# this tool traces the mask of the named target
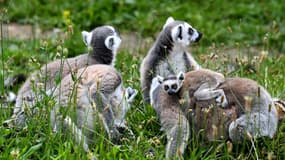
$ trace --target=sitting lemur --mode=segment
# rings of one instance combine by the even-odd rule
[[[149,92],[151,84],[152,79],[157,75],[165,77],[178,74],[180,72],[186,72],[192,70],[196,70],[200,68],[199,64],[195,61],[191,54],[187,51],[187,47],[192,43],[197,42],[202,38],[202,34],[185,21],[174,20],[172,17],[169,17],[164,25],[162,30],[157,38],[155,42],[148,52],[147,56],[142,61],[140,69],[141,87],[143,94],[143,99],[145,103],[149,103]]]

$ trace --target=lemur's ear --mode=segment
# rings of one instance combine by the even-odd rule
[[[81,32],[82,34],[83,42],[84,42],[86,46],[90,46],[91,45],[92,33],[92,32],[83,31]]]
[[[171,32],[171,37],[172,35],[173,40],[182,40],[183,38],[183,26],[181,25],[177,25],[179,26],[174,27]]]
[[[168,17],[168,20],[167,18],[165,25],[164,23],[163,29],[169,24],[174,21],[174,18],[172,17]]]
[[[179,72],[179,75],[178,73],[177,78],[179,81],[183,81],[185,78],[185,74],[183,72]]]
[[[162,85],[164,78],[158,75],[157,78],[157,79],[160,85],[161,83]]]
[[[105,39],[105,43],[104,41],[106,47],[111,50],[115,50],[118,49],[119,45],[120,47],[121,39],[119,37],[115,36],[109,36]]]
[[[126,99],[128,103],[132,103],[134,99],[138,92],[137,90],[130,87],[128,87],[125,92]]]

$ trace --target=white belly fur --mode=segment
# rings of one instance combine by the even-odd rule
[[[184,51],[179,51],[181,52],[170,52],[169,56],[165,59],[159,63],[156,69],[156,74],[162,76],[162,77],[166,77],[170,75],[170,74],[174,75],[173,74],[177,75],[180,71],[184,72],[188,71],[187,70],[185,62],[184,57],[183,58]]]

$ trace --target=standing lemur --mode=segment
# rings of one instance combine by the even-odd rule
[[[149,103],[149,92],[152,79],[157,75],[166,77],[171,74],[176,76],[180,71],[185,72],[195,69],[194,70],[201,68],[198,64],[187,50],[187,46],[188,46],[193,42],[198,42],[203,35],[186,22],[182,21],[175,20],[171,17],[169,17],[164,25],[162,30],[159,35],[154,44],[149,51],[147,55],[143,60],[140,69],[141,87],[143,92],[143,96],[144,102]]]
[[[84,151],[89,151],[88,144],[93,143],[96,136],[98,123],[102,123],[109,137],[112,141],[116,141],[121,138],[122,131],[126,131],[125,116],[130,104],[133,100],[137,93],[137,90],[130,88],[124,88],[122,78],[115,68],[111,67],[112,66],[98,64],[90,66],[81,69],[73,76],[70,74],[65,77],[61,82],[60,87],[56,88],[55,95],[56,104],[54,108],[51,112],[51,123],[54,131],[59,131],[62,129],[67,133],[71,132],[77,143],[83,142]],[[73,79],[75,75],[76,80]]]
[[[153,79],[153,83],[150,94],[152,102],[160,119],[162,127],[167,135],[167,140],[166,157],[172,157],[178,154],[183,154],[185,148],[187,144],[190,132],[189,125],[193,125],[197,132],[201,130],[205,130],[207,140],[213,140],[223,138],[225,139],[230,138],[233,142],[237,143],[250,137],[260,137],[267,136],[272,138],[276,132],[278,121],[278,115],[272,99],[268,92],[264,88],[254,81],[246,78],[224,78],[222,74],[210,70],[200,69],[201,70],[191,71],[185,74],[185,78],[180,72],[176,82],[172,80],[172,82],[167,79],[163,79],[158,77]],[[181,88],[174,93],[168,94],[171,83],[180,84]]]
[[[52,95],[56,87],[56,79],[61,79],[70,73],[75,72],[79,69],[90,65],[97,64],[104,64],[113,66],[115,61],[117,50],[121,43],[121,39],[118,32],[111,26],[101,26],[96,28],[91,32],[82,31],[83,40],[85,44],[93,49],[91,54],[87,53],[71,58],[60,60],[56,60],[45,65],[38,71],[32,74],[26,81],[19,90],[17,96],[16,103],[12,117],[15,118],[15,122],[17,126],[23,126],[25,121],[25,116],[24,111],[27,106],[30,110],[34,106],[36,101],[40,100],[40,93],[44,92],[49,95]]]

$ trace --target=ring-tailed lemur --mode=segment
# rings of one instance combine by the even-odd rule
[[[43,91],[49,95],[53,93],[56,87],[56,80],[64,78],[68,74],[76,71],[81,68],[86,67],[90,65],[97,64],[105,64],[113,66],[115,61],[117,50],[121,43],[121,39],[118,32],[111,26],[101,26],[96,28],[91,32],[83,31],[82,34],[83,40],[85,44],[93,49],[91,54],[87,53],[71,58],[60,60],[56,60],[45,65],[38,71],[32,74],[26,81],[19,90],[17,96],[16,103],[12,117],[15,118],[15,122],[17,126],[23,126],[25,122],[25,118],[24,114],[25,107],[32,109],[36,101],[38,101],[41,96],[39,94]]]
[[[178,92],[169,94],[163,88],[164,84],[171,85],[168,83],[180,83],[180,81],[166,81],[160,84],[158,80],[154,79],[151,88],[150,96],[155,109],[159,116],[162,127],[167,135],[167,148],[166,157],[172,157],[179,153],[183,153],[189,137],[190,132],[189,127],[190,121],[194,126],[197,132],[201,129],[205,130],[207,139],[210,140],[229,137],[233,142],[237,143],[244,139],[247,139],[249,135],[256,137],[268,136],[272,138],[276,131],[278,122],[278,117],[276,109],[272,99],[266,90],[255,82],[249,79],[241,78],[224,78],[222,74],[208,70],[202,69],[195,71],[191,71],[185,74],[182,86]],[[189,101],[185,108],[184,99]],[[217,86],[214,90],[212,85]],[[223,107],[216,107],[220,105]]]
[[[112,141],[116,141],[120,139],[122,131],[126,131],[125,118],[126,113],[130,107],[131,103],[134,99],[137,93],[137,90],[130,88],[124,88],[122,78],[115,68],[107,65],[101,65],[99,64],[80,69],[76,75],[76,82],[71,74],[67,75],[61,82],[61,88],[58,87],[55,92],[56,105],[51,112],[51,124],[54,131],[59,131],[63,128],[63,131],[71,132],[77,143],[82,142],[85,151],[90,151],[88,145],[93,142],[97,135],[94,133],[98,132],[95,127],[102,123],[109,137]]]
[[[143,60],[140,69],[141,87],[143,91],[143,96],[144,102],[149,103],[149,92],[152,79],[157,75],[160,75],[164,77],[168,77],[170,75],[175,75],[180,72],[186,72],[195,69],[195,70],[201,68],[198,64],[187,50],[187,46],[188,46],[193,42],[198,42],[203,35],[186,22],[182,21],[175,20],[171,17],[169,17],[164,25],[162,30],[147,55]]]
[[[160,76],[157,76],[152,80],[150,92],[150,97],[151,103],[160,119],[162,130],[166,132],[167,139],[166,154],[166,158],[174,157],[177,153],[182,155],[185,149],[190,133],[189,123],[186,114],[181,110],[180,95],[181,87],[183,83],[184,79],[184,75],[181,71],[177,76],[171,76],[167,78],[164,78]],[[176,94],[173,93],[176,92]]]
[[[256,82],[250,79],[237,77],[235,78],[227,78],[213,90],[222,90],[224,93],[221,98],[214,95],[212,97],[208,97],[204,100],[199,100],[195,99],[195,93],[191,92],[192,90],[203,85],[207,80],[203,81],[196,81],[206,76],[212,77],[215,74],[220,74],[210,70],[201,70],[197,71],[188,72],[185,76],[186,77],[183,86],[185,86],[191,100],[190,107],[194,112],[194,121],[197,120],[194,124],[199,124],[200,129],[205,129],[209,140],[223,137],[225,138],[229,137],[233,142],[237,143],[249,138],[246,136],[249,134],[255,137],[260,137],[267,136],[271,138],[273,137],[276,131],[278,122],[278,114],[273,100],[268,92]],[[215,105],[217,102],[221,103],[226,100],[226,103],[223,109],[215,111],[223,113],[217,113],[218,118],[225,116],[223,120],[224,122],[223,126],[220,130],[226,130],[214,134],[218,135],[213,135],[213,126],[219,127],[219,124],[214,124],[222,121],[215,121],[215,117],[207,119],[207,126],[200,125],[201,119],[199,118],[204,116],[201,108],[207,108],[211,105]],[[219,133],[224,134],[219,137]]]

